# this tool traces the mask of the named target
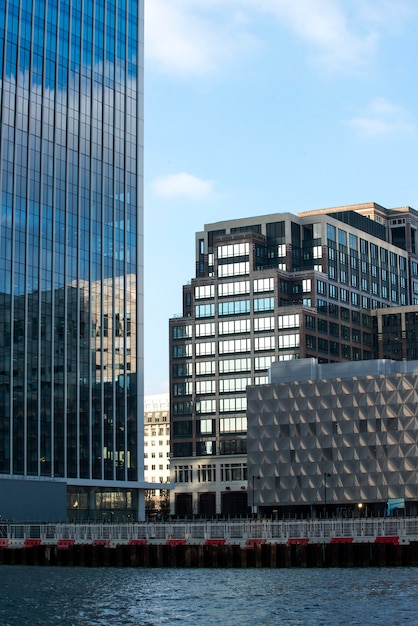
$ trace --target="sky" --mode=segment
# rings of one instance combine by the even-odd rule
[[[408,205],[418,210],[417,160],[418,136],[418,2],[414,0],[145,0],[145,120],[144,143],[145,174],[144,191],[145,395],[169,393],[168,319],[182,315],[182,286],[195,277],[195,233],[204,229],[204,225],[223,220],[285,212],[291,213],[372,201],[388,208]]]

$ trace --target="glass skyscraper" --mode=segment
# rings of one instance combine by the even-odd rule
[[[62,509],[44,509],[54,489],[57,503],[65,501],[70,519],[133,519],[141,516],[143,477],[143,328],[143,247],[143,0],[1,0],[0,5],[0,492],[3,502],[0,515],[36,519],[62,516]],[[18,501],[39,490],[32,509],[26,513],[7,502],[9,493]]]

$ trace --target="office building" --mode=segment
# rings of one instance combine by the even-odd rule
[[[337,362],[370,360],[378,356],[377,328],[380,312],[392,308],[414,307],[418,302],[417,212],[409,207],[387,209],[373,202],[291,215],[287,213],[225,221],[207,225],[196,236],[196,275],[183,289],[183,310],[181,316],[170,319],[170,401],[172,452],[172,481],[176,484],[171,501],[171,513],[179,515],[239,515],[249,513],[247,457],[246,386],[268,383],[268,369],[274,361],[285,362],[312,357],[322,364]]]
[[[285,364],[277,362],[271,367],[270,384],[247,387],[248,449],[248,466],[250,498],[259,514],[284,516],[356,516],[361,512],[385,516],[388,504],[402,503],[403,512],[412,515],[418,514],[418,481],[417,444],[418,418],[416,412],[418,397],[418,361],[373,360],[354,363],[321,364],[315,359],[304,359]]]
[[[162,519],[169,515],[170,460],[170,430],[169,407],[169,393],[164,394],[148,395],[144,397],[144,476],[147,483],[152,484],[145,494],[145,502],[146,518],[151,519]]]
[[[4,0],[0,14],[0,362],[0,514],[8,519],[55,520],[128,520],[144,516],[143,439],[143,201],[143,0]]]

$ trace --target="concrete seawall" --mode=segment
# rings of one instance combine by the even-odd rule
[[[63,549],[49,545],[35,545],[31,547],[0,549],[0,565],[62,566],[97,567],[124,567],[159,568],[168,567],[191,568],[275,568],[298,567],[386,567],[418,566],[418,542],[412,542],[408,545],[398,545],[391,543],[332,543],[288,544],[256,544],[250,548],[236,545],[119,545],[112,547],[105,545],[69,545]]]

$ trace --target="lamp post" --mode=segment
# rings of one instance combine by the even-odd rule
[[[257,475],[253,475],[252,478],[252,514],[254,514],[255,504],[255,479],[259,480],[261,476]]]
[[[327,478],[331,477],[331,474],[327,472],[324,472],[324,518],[326,517],[327,503]]]

